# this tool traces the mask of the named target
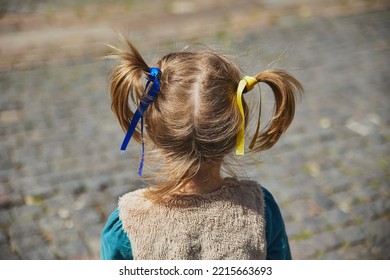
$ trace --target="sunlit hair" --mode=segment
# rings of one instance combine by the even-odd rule
[[[237,104],[236,92],[238,84],[242,76],[238,67],[226,57],[209,50],[193,52],[184,51],[167,54],[157,62],[157,66],[161,71],[160,83],[161,87],[156,99],[144,114],[145,125],[147,136],[153,144],[153,153],[161,158],[161,166],[160,173],[164,174],[153,188],[149,188],[145,194],[155,202],[160,201],[166,196],[179,190],[183,183],[197,174],[201,167],[211,163],[219,163],[235,149],[237,135],[242,121]],[[124,131],[127,131],[131,119],[137,106],[144,95],[145,77],[149,70],[149,67],[135,47],[129,41],[125,40],[127,47],[123,49],[114,48],[115,52],[113,56],[119,60],[119,64],[114,67],[111,76],[111,95],[112,109]],[[269,85],[273,92],[275,100],[275,107],[274,114],[268,125],[257,137],[253,151],[261,151],[271,148],[277,141],[293,120],[295,109],[295,99],[302,91],[302,85],[293,76],[282,70],[266,70],[255,75],[254,78]],[[134,133],[133,139],[140,142],[140,132],[138,128]],[[248,106],[243,99],[246,122],[249,115]]]

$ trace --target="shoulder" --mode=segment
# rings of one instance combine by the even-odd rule
[[[256,196],[260,196],[263,199],[267,198],[272,197],[271,193],[266,189],[258,182],[253,180],[248,179],[244,179],[228,178],[228,184],[236,184],[240,190],[241,192],[245,192],[249,194],[256,194]]]
[[[227,193],[229,198],[231,198],[235,203],[235,204],[247,207],[251,209],[255,209],[264,215],[264,199],[260,184],[256,181],[244,179],[239,179],[234,177],[224,178],[225,193]]]
[[[273,226],[275,228],[284,228],[284,223],[280,209],[278,204],[274,197],[269,190],[263,187],[261,187],[263,194],[265,206],[265,213],[266,219],[268,224]]]
[[[282,219],[281,213],[278,205],[275,199],[269,190],[262,186],[261,185],[260,189],[263,194],[264,201],[265,205],[265,214],[267,222],[268,225],[275,224],[275,222],[280,223]]]
[[[138,190],[130,192],[120,197],[118,203],[119,218],[122,223],[122,227],[125,233],[131,238],[135,230],[138,230],[138,225],[144,223],[147,218],[152,216],[156,208],[152,201],[144,196],[147,189],[138,189]]]
[[[279,207],[274,197],[269,190],[256,181],[250,180],[242,180],[235,181],[239,183],[240,195],[249,195],[257,200],[256,204],[257,203],[261,203],[263,205],[265,218],[268,220],[276,219],[280,221],[279,216],[281,219],[281,215]],[[247,201],[249,199],[244,197]]]
[[[115,209],[108,218],[106,223],[101,234],[101,243],[100,258],[108,260],[117,259],[132,259],[132,254],[130,242],[127,236],[122,227],[122,222],[119,217],[119,213],[118,209]]]
[[[140,211],[145,210],[151,207],[152,204],[150,200],[146,199],[144,195],[146,190],[147,189],[139,189],[134,191],[127,193],[120,197],[118,203],[118,207],[120,215],[123,213],[131,211]]]
[[[259,198],[263,201],[263,193],[261,185],[256,181],[252,180],[244,179],[238,179],[233,177],[229,177],[224,179],[224,182],[227,187],[233,187],[232,190],[237,192],[239,195],[243,195],[244,196],[249,195],[253,197]]]
[[[277,203],[274,197],[269,190],[262,186],[260,186],[260,190],[262,191],[264,200],[267,208],[268,208],[268,211],[272,211],[270,212],[277,210],[279,211],[279,208]]]
[[[261,187],[262,192],[263,192],[265,207],[266,232],[267,248],[267,259],[291,259],[291,254],[288,239],[282,214],[278,205],[276,201],[270,191],[263,187]]]

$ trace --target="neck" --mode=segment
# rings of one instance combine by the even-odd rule
[[[220,174],[221,164],[220,162],[218,163],[214,163],[204,164],[195,176],[189,180],[184,183],[180,191],[182,193],[203,194],[212,192],[218,190],[222,186],[223,180]]]

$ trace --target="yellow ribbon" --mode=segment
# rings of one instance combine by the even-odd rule
[[[236,155],[244,155],[245,141],[245,116],[242,101],[242,95],[245,88],[247,92],[253,89],[254,87],[258,82],[254,77],[246,76],[241,80],[240,81],[237,90],[237,102],[240,112],[242,119],[240,129],[237,136],[236,143]]]

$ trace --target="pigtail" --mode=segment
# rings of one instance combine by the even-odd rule
[[[287,129],[293,120],[295,112],[295,100],[303,93],[303,88],[302,84],[286,71],[274,69],[276,70],[268,70],[261,72],[254,77],[257,81],[266,83],[273,91],[275,102],[273,117],[266,127],[259,135],[255,134],[254,138],[251,145],[254,151],[261,151],[269,149],[278,141],[281,136]]]
[[[117,59],[121,62],[113,68],[111,76],[111,88],[110,92],[111,100],[111,107],[119,122],[122,128],[125,132],[128,130],[130,122],[134,114],[134,113],[129,104],[129,98],[135,106],[138,106],[140,100],[141,100],[144,93],[144,84],[142,81],[141,77],[149,72],[149,68],[136,48],[128,40],[123,37],[121,37],[128,47],[125,49],[121,49],[111,46],[110,47],[116,52],[108,57]],[[133,136],[136,141],[140,142],[140,134],[139,130],[135,130]]]

